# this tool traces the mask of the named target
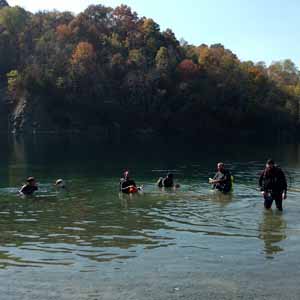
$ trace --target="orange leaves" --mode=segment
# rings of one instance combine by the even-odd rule
[[[147,35],[157,35],[155,34],[159,33],[160,28],[158,24],[154,22],[154,20],[150,18],[145,18],[147,19],[144,19],[141,27],[142,31]]]
[[[59,25],[56,29],[56,32],[59,40],[65,40],[69,38],[72,35],[72,31],[69,26],[68,26],[64,24],[63,25]]]
[[[224,48],[225,47],[221,44],[214,44],[209,47],[206,45],[202,45],[198,47],[199,55],[199,64],[204,65],[210,68],[215,67],[219,68],[220,67],[229,68],[233,66],[234,64],[238,64],[239,62],[238,58],[229,50]]]
[[[95,68],[95,64],[96,54],[93,45],[87,42],[80,42],[76,47],[72,54],[71,63],[77,72],[82,73],[86,73],[93,70]]]
[[[210,54],[209,48],[206,46],[200,46],[199,49],[199,63],[201,63],[201,64],[207,61]]]
[[[95,51],[93,45],[87,42],[80,42],[76,47],[73,53],[71,62],[74,64],[89,62],[95,59]]]
[[[248,70],[249,74],[250,74],[255,78],[259,77],[263,75],[261,71],[262,70],[260,70],[254,66],[254,67],[249,68]]]
[[[94,60],[95,56],[94,46],[87,42],[80,42],[75,49],[72,56],[72,63],[75,64],[86,61]]]
[[[177,67],[177,69],[183,79],[186,80],[193,79],[197,74],[199,70],[199,68],[192,60],[188,59],[184,59]]]

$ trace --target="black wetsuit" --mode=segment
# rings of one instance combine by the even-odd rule
[[[37,186],[25,185],[21,188],[20,193],[21,193],[25,195],[32,195],[36,190],[37,192],[38,188]]]
[[[120,191],[124,193],[129,193],[130,186],[132,186],[136,187],[135,181],[130,179],[125,180],[127,179],[122,178],[120,181]]]
[[[214,184],[213,188],[218,190],[224,193],[226,193],[230,192],[231,188],[232,188],[231,175],[229,171],[228,170],[224,170],[222,171],[218,171],[215,175],[213,179],[214,180],[221,180],[221,182],[219,183]]]
[[[160,178],[157,184],[158,186],[158,187],[162,188],[163,187],[170,188],[174,186],[173,178],[169,177],[164,177],[166,178]]]
[[[266,193],[265,200],[264,204],[265,208],[270,209],[272,206],[273,201],[275,200],[276,206],[278,210],[282,211],[282,194],[287,191],[287,183],[286,178],[284,173],[279,167],[275,166],[274,167],[270,169],[266,168],[261,174],[259,180],[259,185],[262,191]]]

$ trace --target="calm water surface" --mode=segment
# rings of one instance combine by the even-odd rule
[[[195,148],[184,146],[162,146],[116,145],[104,146],[99,143],[77,139],[69,140],[42,137],[26,141],[22,140],[4,139],[2,148],[0,202],[0,262],[3,299],[25,299],[24,290],[29,299],[33,294],[40,299],[30,284],[37,280],[49,283],[43,287],[44,299],[52,299],[56,290],[64,293],[65,298],[78,287],[76,299],[107,299],[117,299],[102,293],[104,288],[96,293],[94,287],[95,276],[108,286],[125,282],[127,293],[137,288],[129,285],[128,280],[134,275],[136,280],[148,275],[152,283],[150,289],[160,288],[161,281],[170,292],[179,293],[185,288],[179,285],[189,277],[194,278],[200,271],[202,283],[203,277],[218,281],[217,286],[224,291],[224,284],[230,275],[232,282],[225,287],[231,297],[251,276],[256,284],[251,289],[260,291],[260,275],[265,284],[270,284],[280,278],[274,277],[274,269],[286,273],[298,274],[297,264],[300,248],[300,204],[298,200],[300,193],[300,147],[296,145],[274,146],[208,146]],[[257,177],[266,159],[273,156],[287,173],[290,190],[282,214],[275,210],[264,212],[262,199],[257,188]],[[234,193],[225,196],[211,191],[206,179],[214,174],[216,162],[225,161],[235,177]],[[144,184],[145,194],[132,197],[118,195],[118,182],[122,171],[128,167],[137,183]],[[164,174],[171,169],[182,186],[178,191],[162,191],[155,187],[155,180]],[[40,189],[34,198],[22,199],[17,194],[18,189],[27,176],[36,176]],[[54,181],[60,177],[65,179],[70,189],[66,192],[57,192],[53,186]],[[58,283],[69,274],[75,274],[76,282],[67,290]],[[21,290],[13,290],[14,280],[18,280]],[[145,292],[130,297],[134,299],[148,296]],[[263,297],[275,296],[272,290]],[[189,288],[197,295],[196,285]],[[158,299],[156,294],[147,298]],[[192,300],[191,295],[181,294]],[[161,278],[156,281],[154,273]],[[293,295],[297,298],[299,289]],[[270,282],[265,281],[270,275]]]

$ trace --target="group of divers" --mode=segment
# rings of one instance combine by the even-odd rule
[[[271,208],[274,200],[278,210],[282,212],[282,203],[287,197],[287,183],[285,174],[279,166],[275,164],[274,159],[268,159],[265,168],[261,173],[258,181],[260,190],[264,199],[264,206],[267,210]],[[217,165],[217,171],[214,177],[209,179],[209,184],[211,184],[213,189],[225,194],[231,193],[233,186],[233,177],[228,169],[226,169],[224,163],[220,162]],[[134,194],[143,191],[143,186],[138,187],[133,179],[131,178],[128,170],[126,170],[120,180],[119,187],[120,193],[127,194]],[[172,173],[168,173],[164,178],[159,178],[156,184],[158,188],[175,189],[180,189],[180,184],[174,182],[174,176]],[[34,177],[28,177],[26,183],[21,188],[19,192],[22,195],[26,196],[33,195],[38,189],[38,185]],[[67,190],[67,185],[63,179],[56,179],[55,185],[58,189]]]

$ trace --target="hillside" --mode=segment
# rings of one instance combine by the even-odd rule
[[[171,29],[161,31],[159,25],[154,20],[144,17],[140,17],[130,8],[123,5],[114,9],[95,4],[76,16],[68,12],[41,12],[34,14],[28,12],[19,7],[5,7],[0,10],[0,78],[6,83],[11,106],[10,112],[11,126],[14,132],[46,131],[50,132],[67,131],[117,131],[125,138],[132,135],[176,136],[196,140],[204,137],[249,138],[275,138],[279,135],[293,137],[297,135],[298,127],[300,84],[300,75],[294,63],[289,60],[274,63],[268,67],[263,63],[254,63],[250,61],[242,61],[231,51],[220,44],[210,45],[190,45],[185,42],[179,42]]]

